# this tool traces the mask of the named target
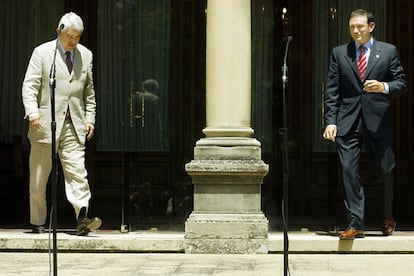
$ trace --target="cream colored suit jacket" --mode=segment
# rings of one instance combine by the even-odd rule
[[[95,124],[96,108],[95,94],[93,85],[92,68],[93,55],[91,51],[79,43],[75,51],[73,69],[70,75],[65,60],[65,55],[58,49],[56,56],[56,68],[55,109],[56,131],[56,139],[59,139],[60,133],[65,119],[68,106],[69,106],[71,118],[80,143],[84,144],[86,139],[86,123],[90,123]],[[29,62],[22,88],[22,95],[26,118],[33,113],[39,113],[41,126],[38,130],[33,128],[29,125],[28,137],[32,142],[51,143],[51,105],[49,76],[56,45],[56,40],[44,43],[35,48]]]

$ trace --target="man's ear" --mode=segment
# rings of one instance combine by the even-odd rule
[[[370,24],[369,22],[369,28],[370,32],[373,32],[375,28],[375,22],[371,22]]]

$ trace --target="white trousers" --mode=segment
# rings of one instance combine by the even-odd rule
[[[65,120],[61,134],[56,145],[57,151],[63,170],[65,182],[65,191],[67,199],[72,205],[75,211],[76,219],[82,206],[88,208],[91,195],[87,178],[87,172],[85,166],[85,145],[80,143],[70,120]],[[52,157],[51,144],[31,142],[31,147],[29,160],[30,178],[30,221],[32,225],[44,225],[47,217],[47,213],[46,192],[48,179],[52,168]]]

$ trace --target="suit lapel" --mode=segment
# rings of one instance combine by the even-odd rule
[[[381,57],[381,50],[375,42],[375,39],[371,49],[365,76],[365,80],[366,78],[367,80],[370,73],[373,69]],[[348,44],[347,49],[347,53],[345,57],[346,61],[347,60],[356,76],[359,81],[360,79],[359,72],[356,57],[356,51],[354,42],[352,42]]]
[[[348,62],[358,80],[360,80],[359,72],[356,57],[356,53],[355,44],[354,42],[350,42],[347,46],[347,52],[345,56],[345,60]]]
[[[66,54],[59,49],[58,50],[56,58],[56,67],[63,72],[64,72],[68,79],[72,80],[77,73],[78,72],[80,72],[82,65],[81,55],[80,51],[76,48],[75,49],[74,63],[73,66],[72,71],[70,74],[66,63]]]
[[[78,48],[75,48],[74,64],[73,67],[71,78],[75,78],[73,77],[79,78],[82,67],[82,62],[81,53]]]
[[[56,67],[63,72],[69,78],[70,76],[68,68],[66,62],[65,57],[66,59],[65,53],[62,54],[62,51],[58,49],[56,57]]]
[[[381,50],[378,46],[377,48],[377,42],[376,44],[374,39],[374,42],[371,48],[371,50],[368,62],[366,74],[366,79],[377,63],[380,60],[381,56]]]

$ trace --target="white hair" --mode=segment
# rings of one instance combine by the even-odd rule
[[[66,30],[69,28],[71,28],[78,31],[83,32],[84,28],[83,22],[81,18],[76,14],[72,12],[70,12],[65,14],[61,17],[61,18],[58,25],[58,28],[62,28],[62,30]],[[63,24],[63,29],[62,27]]]

